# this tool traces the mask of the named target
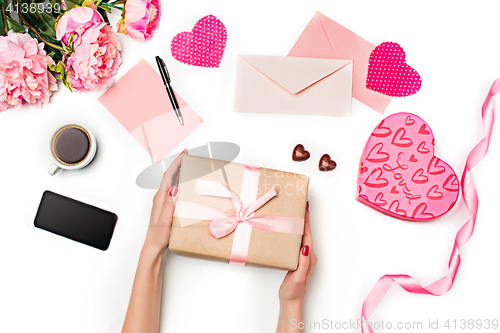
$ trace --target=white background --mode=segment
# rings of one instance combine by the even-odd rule
[[[235,142],[242,148],[238,162],[306,174],[311,177],[309,200],[315,251],[319,259],[305,301],[304,319],[310,322],[328,320],[346,322],[358,320],[364,298],[378,278],[387,273],[411,274],[425,286],[447,274],[448,260],[456,232],[469,217],[462,198],[450,213],[430,223],[405,222],[384,215],[354,201],[359,158],[369,133],[385,116],[402,111],[416,113],[428,122],[436,137],[436,154],[461,174],[469,151],[484,136],[479,110],[493,81],[500,76],[500,3],[496,1],[290,1],[228,1],[185,0],[161,2],[162,20],[152,39],[142,43],[121,35],[123,64],[115,78],[118,79],[143,57],[155,68],[154,56],[161,55],[168,65],[175,89],[205,122],[173,152],[215,141]],[[0,113],[0,331],[8,333],[27,332],[116,333],[121,329],[155,191],[136,187],[135,177],[151,163],[147,153],[97,100],[101,94],[71,94],[62,84],[43,111],[28,106]],[[232,113],[236,54],[286,55],[317,10],[376,45],[387,40],[397,42],[405,49],[408,63],[421,74],[423,87],[415,96],[393,99],[384,116],[354,100],[351,118]],[[274,332],[279,309],[278,292],[285,271],[234,266],[165,254],[161,332]],[[372,317],[373,322],[422,322],[426,332],[429,319],[438,321],[442,332],[446,319],[500,319],[498,275],[499,197],[500,128],[496,123],[488,155],[472,172],[481,201],[475,234],[461,252],[462,263],[452,291],[440,297],[409,294],[394,286]],[[116,212],[119,218],[109,250],[103,252],[35,228],[33,222],[41,195],[45,188]],[[228,43],[219,69],[198,68],[182,64],[171,57],[169,44],[176,33],[190,30],[198,19],[212,13],[228,28]],[[66,120],[78,120],[88,125],[97,137],[99,149],[95,159],[87,168],[50,177],[46,172],[50,163],[46,145],[50,130]],[[313,156],[306,163],[295,163],[290,158],[293,146],[302,142]],[[326,152],[339,164],[335,171],[321,175],[317,168],[318,158]],[[155,96],[135,96],[146,100]]]

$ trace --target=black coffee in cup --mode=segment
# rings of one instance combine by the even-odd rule
[[[52,152],[57,161],[65,165],[71,166],[76,165],[83,161],[89,155],[91,144],[91,140],[90,136],[84,128],[76,125],[69,125],[60,129],[54,136],[52,142]]]

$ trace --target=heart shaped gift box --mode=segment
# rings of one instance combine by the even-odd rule
[[[443,215],[449,211],[456,203],[459,193],[459,183],[458,178],[453,169],[446,163],[434,155],[434,137],[430,128],[424,120],[412,113],[397,113],[384,119],[374,130],[369,137],[361,158],[358,180],[357,200],[362,203],[391,216],[409,221],[427,221]]]

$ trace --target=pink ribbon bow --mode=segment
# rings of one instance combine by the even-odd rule
[[[252,227],[266,231],[301,235],[303,233],[304,219],[279,216],[265,215],[254,216],[254,212],[278,194],[274,188],[256,200],[258,187],[260,168],[245,165],[241,199],[226,186],[216,181],[204,180],[198,180],[194,189],[198,195],[230,198],[236,215],[231,215],[210,206],[182,201],[177,201],[174,216],[184,218],[206,221],[210,221],[208,225],[210,234],[217,239],[225,236],[235,231],[229,264],[245,265],[247,259]]]

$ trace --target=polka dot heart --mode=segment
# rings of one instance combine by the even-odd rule
[[[406,63],[406,55],[403,49],[399,44],[392,42],[384,42],[377,46],[370,54],[369,61],[366,87],[371,90],[387,95],[397,97],[402,97],[412,95],[420,90],[422,82],[419,73]]]
[[[212,15],[208,15],[199,20],[195,25],[191,32],[182,32],[177,34],[173,39],[171,45],[171,53],[174,58],[183,63],[190,65],[204,67],[219,67],[224,51],[226,45],[227,35],[226,29],[224,25],[219,19]]]

